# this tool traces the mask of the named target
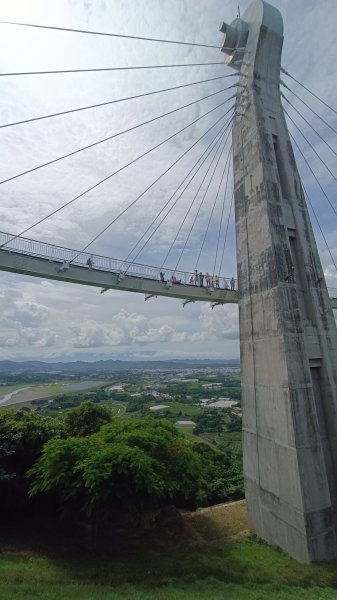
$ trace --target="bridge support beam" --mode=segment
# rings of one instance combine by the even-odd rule
[[[241,71],[242,91],[238,98],[239,111],[233,129],[235,208],[237,244],[243,411],[244,471],[249,518],[259,535],[270,543],[278,545],[301,562],[330,559],[337,557],[337,350],[336,327],[280,99],[280,66],[283,37],[283,24],[280,12],[262,0],[255,0],[240,19],[222,29],[231,40],[225,40],[223,50],[227,55],[227,63]]]

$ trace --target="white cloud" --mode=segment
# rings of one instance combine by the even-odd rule
[[[238,340],[239,336],[239,326],[238,309],[236,305],[229,304],[220,307],[216,307],[212,310],[208,305],[203,306],[200,317],[201,325],[209,339],[218,339],[222,340],[226,339],[231,340]]]
[[[129,313],[123,310],[112,317],[111,322],[107,324],[103,327],[92,321],[87,322],[71,327],[72,340],[74,348],[95,348],[103,346],[125,346],[142,345],[155,343],[178,343],[184,341],[198,341],[203,339],[203,334],[190,334],[185,331],[179,331],[168,325],[162,325],[158,327],[153,326],[152,320],[138,313]]]

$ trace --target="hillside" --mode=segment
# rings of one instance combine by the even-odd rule
[[[7,600],[80,600],[293,600],[332,600],[337,598],[336,562],[312,565],[300,565],[280,551],[256,540],[249,530],[245,512],[245,502],[235,502],[184,515],[183,519],[177,516],[157,522],[157,526],[143,530],[119,524],[108,545],[94,547],[78,542],[77,547],[55,532],[33,533],[35,542],[30,544],[28,532],[22,533],[22,539],[11,543],[2,542],[0,595]]]
[[[112,371],[133,370],[158,370],[162,369],[167,370],[186,369],[195,369],[211,367],[239,366],[239,359],[225,360],[207,360],[209,359],[197,360],[173,360],[167,361],[163,360],[153,361],[135,361],[103,360],[92,362],[79,361],[73,362],[56,362],[28,361],[18,362],[6,360],[0,362],[0,373],[16,374],[27,373],[59,373],[82,374],[87,375],[93,373],[103,373]]]

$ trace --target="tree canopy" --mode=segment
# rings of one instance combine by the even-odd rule
[[[88,514],[98,510],[118,507],[133,511],[145,510],[173,502],[179,504],[196,497],[202,481],[202,457],[193,451],[191,444],[168,422],[160,422],[149,419],[117,419],[109,424],[103,426],[98,433],[82,438],[52,439],[45,445],[41,457],[29,471],[29,475],[32,481],[31,493],[48,492],[56,495],[62,502],[75,501],[81,511]]]
[[[97,404],[90,400],[86,400],[79,406],[68,411],[65,416],[65,425],[67,433],[72,436],[86,436],[99,431],[100,427],[105,424],[110,422],[112,418],[112,414],[110,408],[102,404]]]

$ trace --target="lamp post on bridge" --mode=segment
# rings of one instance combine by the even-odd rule
[[[249,518],[259,535],[270,543],[278,545],[301,562],[330,559],[337,557],[337,332],[332,310],[284,115],[280,95],[280,73],[283,38],[283,22],[279,11],[262,0],[254,0],[242,16],[229,25],[222,23],[221,30],[225,35],[223,49],[226,64],[240,71],[240,84],[233,130],[233,153],[239,298],[245,486]]]

